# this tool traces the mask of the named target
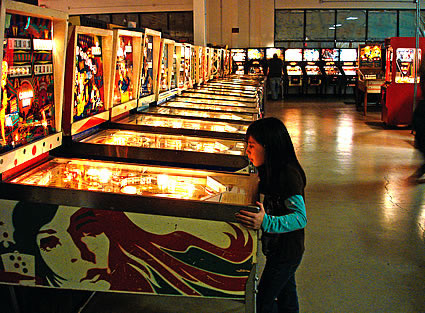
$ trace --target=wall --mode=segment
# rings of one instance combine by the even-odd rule
[[[269,47],[274,45],[274,9],[310,9],[369,8],[394,9],[398,8],[415,9],[415,4],[413,0],[391,0],[357,1],[347,0],[343,1],[331,0],[206,0],[206,42],[218,45],[225,45],[235,48],[258,47]],[[117,13],[132,12],[184,11],[190,11],[199,6],[197,2],[202,0],[134,0],[130,2],[126,0],[39,0],[39,4],[64,11],[72,15],[77,14]],[[421,0],[421,8],[425,9],[425,0]],[[239,29],[239,33],[232,33],[233,28]],[[196,19],[204,14],[193,14]],[[195,25],[201,21],[195,20]]]
[[[207,0],[207,16],[208,33],[207,31],[208,42],[220,44],[235,48],[253,47],[256,46],[260,47],[273,46],[274,38],[274,0]],[[232,33],[233,28],[239,29],[239,33]]]
[[[416,7],[414,1],[415,0],[362,0],[358,1],[350,0],[341,1],[335,0],[275,0],[276,9],[341,9],[339,8],[371,9],[375,8],[376,9],[413,9]],[[425,1],[421,0],[421,8],[425,2]]]
[[[39,0],[39,5],[43,5],[49,8],[61,10],[67,12],[71,15],[89,14],[112,13],[145,12],[176,11],[189,11],[193,10],[193,0],[134,0],[130,1],[126,0]]]

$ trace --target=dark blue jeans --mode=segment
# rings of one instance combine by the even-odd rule
[[[278,100],[279,95],[279,91],[281,87],[281,78],[279,77],[270,77],[270,85],[272,97],[272,100]]]
[[[277,260],[271,259],[267,259],[264,270],[262,274],[258,288],[257,301],[257,313],[299,313],[299,306],[295,278],[295,273],[302,259],[292,262],[280,262]]]

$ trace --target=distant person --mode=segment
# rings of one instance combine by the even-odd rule
[[[423,164],[408,178],[411,183],[419,183],[421,178],[425,173],[425,99],[421,99],[417,104],[413,114],[412,123],[413,130],[415,131],[415,146],[422,156],[423,160]],[[425,72],[422,68],[424,66],[420,66],[422,70],[420,76],[420,86],[422,94],[422,97],[425,97]]]
[[[259,177],[259,192],[264,195],[263,203],[256,202],[260,209],[258,213],[241,210],[236,216],[239,222],[249,229],[262,230],[262,250],[267,259],[258,287],[257,302],[257,313],[286,312],[299,312],[299,307],[295,277],[295,273],[301,261],[304,250],[304,228],[307,222],[304,194],[306,182],[306,175],[298,160],[289,134],[285,126],[279,119],[271,117],[258,120],[252,123],[247,130],[247,155],[254,166],[258,169]]]
[[[272,100],[278,100],[280,87],[281,87],[281,82],[283,71],[283,60],[279,59],[277,54],[275,53],[273,56],[273,58],[269,60],[268,65],[268,72],[267,76],[270,83],[270,87],[272,96]]]

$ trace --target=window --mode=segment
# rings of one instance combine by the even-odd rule
[[[361,41],[365,40],[366,36],[366,27],[365,29],[366,21],[366,10],[338,10],[337,13],[336,35],[336,41]]]
[[[275,41],[297,40],[304,41],[304,11],[294,10],[277,10],[275,16]]]
[[[393,37],[397,36],[397,10],[374,10],[368,12],[368,32],[367,41],[382,41],[389,37]]]
[[[335,11],[331,10],[306,10],[306,32],[305,36],[306,40],[325,41],[333,41],[335,36],[335,30],[337,26],[335,23]]]
[[[402,37],[415,37],[416,35],[416,11],[410,10],[403,11],[405,10],[399,12],[399,36]]]

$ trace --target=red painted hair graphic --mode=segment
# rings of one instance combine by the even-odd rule
[[[248,232],[248,239],[237,225],[229,224],[236,234],[225,233],[230,239],[229,247],[222,248],[186,232],[176,231],[163,235],[147,232],[136,225],[122,212],[82,208],[72,215],[68,230],[74,242],[80,251],[82,259],[96,263],[96,256],[81,240],[83,236],[95,236],[103,233],[109,238],[110,242],[108,269],[89,269],[84,280],[89,280],[94,278],[98,275],[97,281],[102,280],[108,281],[111,285],[110,290],[197,296],[216,296],[234,298],[242,298],[245,286],[252,265],[253,239]]]

